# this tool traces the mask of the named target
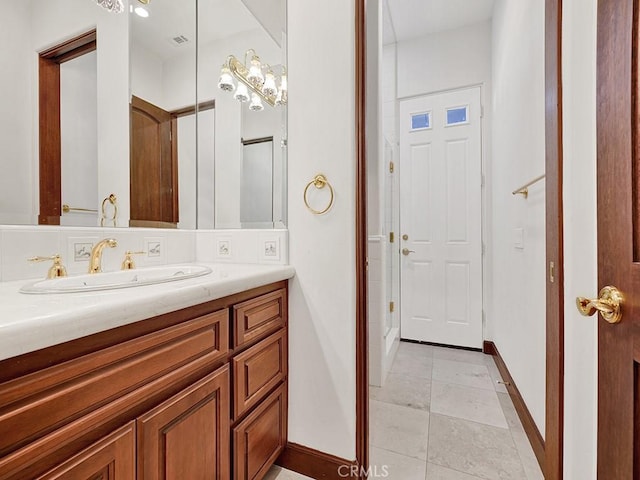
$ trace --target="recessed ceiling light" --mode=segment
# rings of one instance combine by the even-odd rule
[[[134,9],[134,10],[137,15],[143,18],[147,18],[149,16],[149,12],[143,7],[139,6]]]

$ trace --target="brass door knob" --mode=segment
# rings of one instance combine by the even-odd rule
[[[620,291],[614,286],[606,286],[600,291],[599,298],[595,299],[589,299],[582,297],[576,297],[576,304],[579,311],[583,316],[592,316],[598,311],[606,321],[612,324],[615,324],[621,321],[622,317],[621,305],[624,301],[624,297]]]
[[[401,251],[404,256],[408,256],[411,253],[415,253],[415,251],[411,250],[410,250],[407,248],[403,248],[402,251]]]

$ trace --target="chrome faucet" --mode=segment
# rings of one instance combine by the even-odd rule
[[[103,249],[108,246],[108,247],[113,248],[117,246],[117,242],[114,238],[109,238],[101,241],[96,244],[91,251],[89,271],[90,274],[93,274],[102,272],[101,262]]]

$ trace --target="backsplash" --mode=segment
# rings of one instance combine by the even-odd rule
[[[113,237],[119,242],[116,248],[104,248],[102,264],[104,271],[120,270],[126,251],[144,252],[133,256],[138,267],[191,262],[222,263],[288,264],[288,230],[177,230],[130,228],[108,228],[0,226],[0,281],[7,281],[40,278],[45,278],[51,262],[33,263],[27,261],[29,257],[60,255],[69,275],[87,273],[92,245],[105,238]]]

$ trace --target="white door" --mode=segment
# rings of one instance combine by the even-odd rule
[[[401,338],[444,344],[478,348],[482,348],[482,220],[481,183],[482,179],[481,110],[480,87],[403,100],[400,105],[400,183],[401,199],[400,205],[401,293]]]

